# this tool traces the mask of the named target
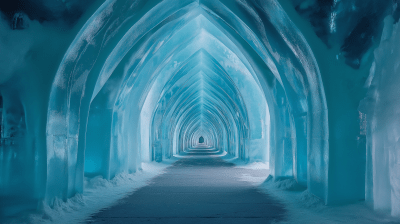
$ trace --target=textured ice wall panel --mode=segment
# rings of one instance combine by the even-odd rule
[[[100,109],[102,110],[91,109],[89,115],[88,122],[86,139],[85,158],[85,176],[93,177],[94,176],[100,175],[104,178],[108,179],[110,175],[109,176],[110,151],[111,143],[111,139],[112,109]]]
[[[295,143],[296,141],[293,152],[293,172],[294,176],[298,183],[304,186],[307,186],[307,116],[300,116],[294,118],[294,122],[296,123],[296,130],[295,134],[296,138]]]
[[[309,111],[312,115],[308,121],[308,130],[313,135],[308,141],[308,174],[309,191],[324,199],[326,204],[340,204],[352,201],[357,201],[364,198],[363,194],[365,183],[364,176],[365,172],[363,162],[365,156],[362,147],[358,147],[359,127],[357,106],[359,101],[363,98],[363,87],[371,59],[367,54],[362,58],[364,63],[356,69],[345,60],[337,41],[333,46],[323,42],[313,28],[313,22],[325,24],[324,19],[318,19],[316,14],[314,19],[304,19],[285,1],[280,1],[302,33],[306,37],[316,59],[323,83],[326,98],[321,101],[326,101],[327,107],[320,107],[324,104],[314,104],[314,100],[318,100],[318,96],[323,97],[323,94],[312,91],[312,100],[307,102],[314,109]],[[313,8],[313,3],[318,4],[323,2],[308,1],[311,5],[302,5],[318,11],[318,8]],[[336,41],[333,33],[331,38]],[[342,23],[337,23],[339,29]],[[326,8],[328,11],[332,8]]]
[[[400,88],[398,87],[400,82],[400,64],[399,60],[400,56],[400,49],[399,45],[400,33],[400,28],[398,24],[394,24],[394,19],[390,16],[385,19],[385,26],[379,47],[375,51],[375,66],[371,71],[371,75],[372,81],[369,87],[369,91],[367,96],[360,105],[360,109],[367,114],[368,123],[367,142],[368,151],[367,170],[368,175],[366,184],[367,194],[367,200],[373,202],[375,210],[389,210],[393,216],[400,217],[400,138]]]
[[[251,139],[248,141],[246,146],[248,151],[249,151],[249,157],[250,161],[256,161],[265,162],[265,155],[268,151],[267,145],[266,144],[267,142],[265,138],[260,138],[262,139]]]
[[[61,199],[66,200],[67,196],[68,186],[68,173],[67,138],[64,136],[57,136],[53,135],[51,136],[47,136],[47,145],[51,144],[52,152],[48,153],[47,168],[47,177],[46,198],[48,199],[48,203],[52,204],[52,200],[56,197]]]

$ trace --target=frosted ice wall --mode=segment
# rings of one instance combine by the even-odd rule
[[[394,25],[394,20],[392,16],[388,16],[385,20],[385,25],[380,44],[374,53],[375,60],[366,84],[368,91],[368,96],[360,103],[360,111],[366,114],[367,120],[367,165],[366,188],[366,200],[371,203],[376,210],[383,210],[390,211],[393,216],[400,217],[400,147],[399,143],[400,135],[399,105],[400,99],[400,90],[398,85],[400,82],[399,69],[400,47],[399,49],[400,29],[398,23]]]
[[[369,74],[369,69],[374,74],[376,62],[373,66],[373,50],[378,46],[383,26],[383,18],[387,15],[392,15],[394,19],[392,23],[399,20],[399,9],[395,1],[302,1],[292,0],[296,10],[291,12],[290,6],[283,1],[281,2],[287,12],[306,37],[317,59],[324,83],[329,110],[330,147],[329,164],[344,164],[340,166],[333,165],[329,167],[330,199],[342,201],[346,198],[365,198],[362,188],[366,183],[365,196],[367,201],[372,201],[372,190],[373,174],[372,163],[375,153],[371,151],[374,140],[367,130],[374,130],[375,123],[370,123],[371,116],[366,115],[365,106],[360,105],[362,113],[358,112],[356,108],[365,95],[364,82],[371,83],[373,76]],[[368,95],[375,96],[374,87],[372,87]],[[380,202],[388,203],[388,196]],[[297,13],[308,21],[304,23]],[[377,156],[385,151],[377,150]],[[367,170],[362,169],[367,162]],[[386,140],[376,139],[378,141],[386,142]],[[368,142],[367,152],[364,151]],[[353,196],[350,195],[349,191],[353,191]],[[349,183],[346,187],[343,182]],[[343,150],[338,149],[339,144]],[[369,120],[367,125],[365,118]],[[382,50],[381,55],[386,53]],[[367,153],[366,162],[364,158]],[[381,68],[386,70],[386,66]],[[379,178],[376,174],[374,178]],[[346,173],[347,177],[342,174]]]
[[[56,26],[48,23],[44,25],[36,20],[31,20],[28,16],[19,14],[18,25],[6,20],[2,10],[0,22],[0,47],[1,51],[0,58],[0,66],[2,71],[0,77],[0,94],[4,100],[4,107],[2,111],[2,126],[14,130],[6,135],[2,135],[1,147],[0,171],[5,175],[0,178],[2,183],[0,196],[3,203],[0,209],[0,214],[12,214],[23,209],[37,209],[38,201],[43,199],[46,189],[45,185],[46,179],[46,143],[45,139],[48,103],[51,85],[57,69],[66,50],[75,36],[77,31],[75,27],[70,29],[65,26]],[[0,4],[9,4],[4,1]]]

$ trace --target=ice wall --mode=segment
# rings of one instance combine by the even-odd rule
[[[374,75],[386,73],[382,77],[388,77],[386,70],[393,71],[394,62],[385,63],[383,58],[393,51],[386,42],[391,34],[391,25],[399,20],[399,9],[397,1],[301,1],[293,0],[292,2],[298,14],[302,16],[311,26],[302,23],[300,18],[296,19],[294,12],[290,14],[290,7],[281,1],[288,14],[292,16],[292,19],[302,31],[312,48],[318,62],[327,95],[329,114],[330,138],[337,144],[342,144],[341,148],[348,147],[347,152],[340,152],[330,142],[329,164],[340,164],[347,169],[342,169],[333,165],[329,169],[331,191],[334,198],[350,198],[350,187],[359,186],[353,190],[359,199],[364,198],[362,187],[365,183],[365,200],[375,204],[375,208],[388,210],[392,201],[389,188],[391,187],[388,175],[388,151],[384,150],[387,144],[392,145],[385,134],[374,138],[372,132],[376,130],[388,130],[390,125],[382,120],[378,122],[374,111],[378,111],[377,102],[386,102],[387,111],[381,103],[378,110],[390,114],[391,107],[396,107],[394,101],[384,100],[388,95],[383,96],[376,88],[388,88],[385,84],[375,84],[371,85],[372,80],[379,83],[381,78],[374,79]],[[375,160],[383,161],[386,157],[387,166],[375,166]],[[365,87],[369,89],[367,96],[359,106],[360,113],[355,109],[365,96]],[[343,180],[347,178],[341,174],[349,171],[353,172],[347,182]],[[384,19],[388,15],[392,15],[392,21],[385,20],[385,30],[382,35]],[[334,192],[342,187],[344,182],[349,183],[349,187],[343,188],[338,192]],[[380,73],[375,73],[379,61]],[[348,136],[354,136],[355,141],[348,138]],[[367,169],[362,170],[365,162]],[[391,79],[392,83],[396,83],[396,79]],[[321,39],[324,44],[317,44]],[[379,49],[372,53],[378,45]],[[313,37],[314,32],[318,38]],[[395,61],[395,57],[389,57]],[[351,156],[349,152],[354,152]],[[374,187],[374,183],[379,185]]]
[[[285,10],[307,40],[317,61],[324,87],[328,109],[328,115],[325,121],[329,127],[327,130],[318,130],[327,140],[319,143],[327,146],[326,150],[308,151],[308,158],[313,157],[315,162],[308,164],[309,175],[315,175],[324,176],[324,181],[309,183],[309,187],[314,194],[324,199],[326,204],[340,204],[364,199],[365,173],[365,137],[362,133],[359,119],[358,104],[365,95],[364,85],[372,62],[371,45],[355,46],[353,47],[363,53],[358,67],[350,64],[348,55],[344,54],[342,46],[349,32],[344,30],[353,29],[346,23],[338,22],[343,15],[347,13],[354,26],[359,20],[352,17],[366,13],[360,8],[349,9],[343,6],[351,2],[329,2],[341,7],[337,8],[331,6],[325,7],[319,6],[323,2],[306,1],[294,10],[292,4],[285,1],[280,1]],[[344,14],[334,18],[330,21],[325,20],[326,11],[333,12],[338,10]],[[301,13],[301,7],[313,11],[309,15]],[[329,30],[329,23],[336,26],[335,32]],[[365,36],[367,42],[374,38]],[[318,31],[325,31],[324,36]],[[380,35],[378,31],[373,35]],[[319,14],[321,20],[317,19]],[[317,131],[319,127],[314,127]]]
[[[0,67],[2,71],[0,77],[0,94],[4,100],[5,105],[2,111],[2,127],[8,126],[6,135],[2,135],[1,144],[1,159],[0,166],[1,172],[5,175],[0,178],[2,187],[0,199],[4,203],[0,208],[0,216],[16,213],[25,209],[37,209],[38,201],[43,200],[46,189],[46,142],[45,135],[46,131],[47,109],[51,85],[57,69],[66,50],[84,22],[89,15],[83,14],[82,20],[78,21],[79,16],[74,18],[73,22],[75,26],[71,27],[65,22],[57,20],[45,21],[30,16],[29,7],[20,9],[28,1],[0,2],[0,47],[1,51],[0,58]],[[91,15],[92,9],[86,12]]]
[[[366,83],[366,87],[368,91],[367,97],[360,103],[360,111],[366,114],[367,120],[367,161],[366,192],[366,200],[371,203],[376,210],[390,211],[393,216],[400,217],[400,127],[399,113],[400,103],[400,90],[398,86],[400,82],[399,69],[400,48],[398,42],[400,38],[400,26],[394,20],[392,16],[388,16],[385,20],[385,24],[381,40],[379,46],[374,52],[374,63]]]

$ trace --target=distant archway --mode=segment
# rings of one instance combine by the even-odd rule
[[[203,144],[204,142],[204,137],[202,135],[199,139],[198,143]]]

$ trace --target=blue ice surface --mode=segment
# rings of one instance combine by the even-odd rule
[[[48,189],[57,188],[67,182],[69,187],[61,195],[47,194],[46,198],[63,197],[82,191],[82,173],[112,178],[120,172],[134,172],[140,165],[140,159],[161,161],[194,146],[200,135],[204,136],[207,144],[246,161],[270,161],[273,176],[279,177],[295,177],[299,183],[310,186],[321,198],[326,198],[328,161],[320,160],[321,156],[309,152],[313,142],[326,142],[328,138],[319,132],[326,127],[326,103],[317,65],[309,47],[291,21],[275,1],[259,2],[255,5],[246,4],[247,10],[238,10],[234,4],[228,1],[215,2],[209,1],[189,1],[149,3],[136,7],[122,7],[125,3],[109,1],[102,5],[81,30],[69,48],[60,66],[51,90],[47,130],[47,142],[53,142],[48,149],[48,159],[55,156],[69,161],[65,183],[49,175],[47,181]],[[53,145],[60,145],[68,149],[66,154],[53,154]],[[308,175],[307,170],[312,170],[315,158],[323,171]],[[102,164],[100,168],[88,166],[84,172],[83,161],[93,164]],[[327,144],[323,144],[317,151],[328,154]],[[60,143],[57,136],[65,136],[66,141]],[[117,19],[125,22],[116,24],[108,22]],[[133,12],[139,13],[141,17],[129,17]],[[84,88],[75,88],[82,82],[86,83]],[[262,8],[262,12],[253,11],[258,7]],[[314,123],[321,127],[312,129]],[[109,34],[110,29],[118,31]],[[66,80],[71,80],[66,88]],[[60,112],[58,108],[67,108]],[[105,124],[97,124],[99,120]],[[98,45],[89,43],[103,43]]]
[[[49,93],[35,89],[21,90],[21,97],[10,90],[2,90],[4,123],[2,138],[6,139],[1,146],[0,181],[2,197],[22,197],[30,207],[42,199],[51,206],[57,198],[64,200],[83,191],[84,177],[101,176],[109,180],[123,172],[133,173],[140,169],[142,161],[161,161],[194,148],[206,146],[248,162],[269,162],[271,174],[275,178],[293,178],[327,204],[339,204],[364,199],[365,142],[360,141],[357,103],[362,99],[361,94],[348,94],[361,91],[363,87],[356,84],[366,68],[361,65],[369,63],[374,38],[379,36],[389,3],[374,7],[374,1],[369,1],[365,9],[360,6],[361,1],[294,1],[294,6],[285,1],[269,0],[253,0],[237,2],[226,0],[135,1],[125,0],[107,0],[81,24],[81,29],[74,28],[70,35],[74,37],[55,72],[40,89],[49,89]],[[45,17],[36,18],[29,10],[9,19],[12,25],[21,30],[31,29],[22,20],[53,21],[52,13],[79,7],[79,1],[64,1]],[[398,183],[385,176],[384,190],[378,192],[388,198],[388,189]],[[307,29],[298,14],[311,20],[314,29]],[[35,127],[31,128],[34,118],[39,115],[47,117]],[[15,213],[17,206],[7,205],[2,214]],[[4,77],[13,74],[4,68]],[[29,99],[26,95],[32,95],[38,102]],[[340,61],[339,53],[344,56],[344,63]],[[41,24],[32,23],[36,30]],[[60,38],[61,34],[56,33],[54,39]],[[391,161],[391,170],[397,163]]]

